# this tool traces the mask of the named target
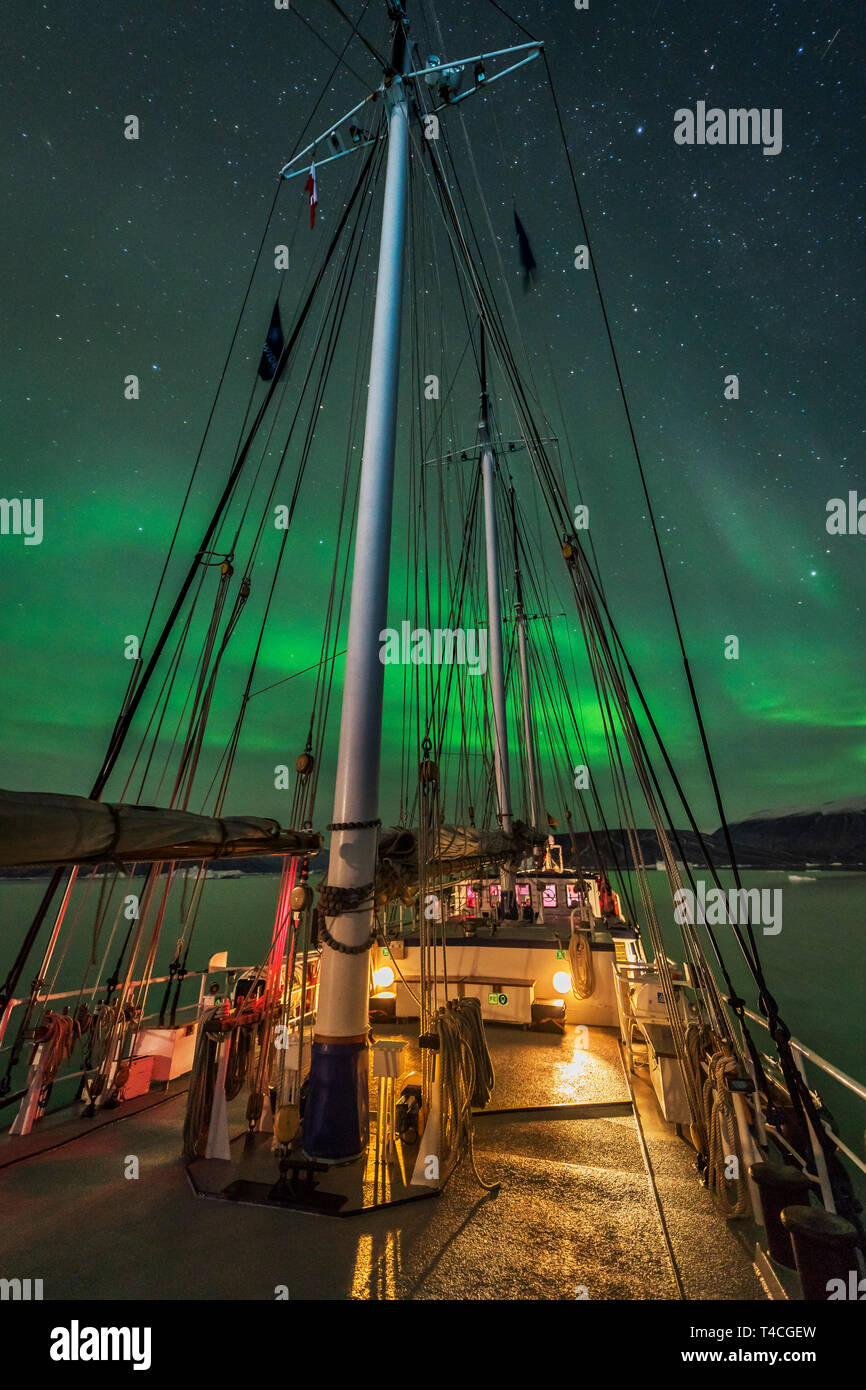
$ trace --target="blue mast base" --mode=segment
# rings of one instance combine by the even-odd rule
[[[321,1042],[314,1040],[312,1044],[309,1093],[306,1101],[302,1125],[302,1146],[310,1157],[333,1162],[348,1162],[361,1156],[366,1149],[369,1137],[368,1047],[366,1040],[359,1042]]]

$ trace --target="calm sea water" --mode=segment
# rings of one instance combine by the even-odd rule
[[[801,871],[806,881],[792,881],[787,872],[744,874],[744,886],[781,890],[782,928],[778,935],[757,934],[766,976],[792,1034],[848,1074],[866,1082],[866,873]],[[204,969],[211,955],[226,949],[230,965],[252,965],[266,956],[273,927],[279,877],[250,875],[239,878],[216,878],[207,881],[189,959],[189,969]],[[48,977],[52,990],[80,989],[92,948],[93,920],[101,882],[94,879],[76,888],[68,910],[62,946],[56,952]],[[0,882],[0,969],[4,975],[44,890],[43,882]],[[866,1106],[834,1082],[821,1080],[821,1089],[847,1143],[862,1157]],[[652,871],[649,880],[671,957],[680,961],[682,952],[665,875]],[[166,974],[181,927],[182,892],[177,884],[169,899],[155,974]],[[753,1009],[757,999],[746,967],[729,931],[716,929],[733,980]],[[113,913],[108,916],[96,951],[100,959],[111,932]],[[756,1024],[753,1035],[770,1051],[767,1033]],[[185,986],[184,1002],[197,996],[197,982]],[[116,937],[109,961],[113,967],[120,938]],[[23,977],[29,984],[36,964]],[[158,1007],[159,997],[154,993],[150,1007]],[[92,970],[86,983],[95,982]]]

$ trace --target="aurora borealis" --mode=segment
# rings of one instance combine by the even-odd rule
[[[862,249],[862,135],[854,100],[858,43],[853,7],[833,4],[595,3],[582,13],[561,0],[535,0],[512,11],[547,47],[698,691],[730,815],[861,794],[865,756],[863,535],[827,533],[827,503],[866,489],[862,463],[862,329],[858,314]],[[4,76],[2,496],[44,499],[44,539],[39,547],[2,535],[3,603],[0,617],[3,786],[84,794],[93,778],[127,682],[124,636],[141,632],[183,498],[280,168],[335,60],[296,14],[261,5],[153,2],[127,9],[99,0],[85,8],[12,0]],[[462,108],[477,149],[482,186],[545,404],[571,448],[611,609],[703,823],[716,824],[594,290],[572,261],[582,237],[541,63],[533,63]],[[338,393],[352,391],[351,354],[339,359],[300,502],[303,525],[289,555],[255,681],[260,689],[317,662],[346,440]],[[256,277],[242,335],[191,499],[187,558],[227,475],[275,294],[275,272]],[[280,816],[271,769],[301,751],[309,676],[256,699],[238,756],[231,809]],[[708,106],[781,109],[783,148],[770,158],[753,146],[682,146],[674,142],[674,111],[705,100]],[[317,242],[336,225],[347,175],[320,170],[319,221],[308,231],[302,178],[282,188],[279,223],[294,251],[283,311],[305,285]],[[436,8],[449,58],[526,41],[495,6],[440,0]],[[256,634],[240,632],[226,662],[235,690],[215,703],[214,748],[225,738]],[[313,124],[321,131],[365,94],[356,76],[344,69],[334,80]],[[402,725],[398,687],[386,687],[385,796],[391,796]],[[518,207],[539,267],[535,289],[522,295],[511,206]],[[338,49],[349,31],[323,0],[298,0],[296,7]],[[391,620],[400,627],[404,529],[398,485]],[[422,53],[435,41],[429,7],[407,5]],[[385,7],[370,5],[362,28],[373,44],[386,48]],[[373,89],[379,80],[369,53],[355,40],[345,56]],[[372,288],[376,235],[369,236],[358,270]],[[140,400],[124,399],[124,377],[139,375]],[[123,139],[127,114],[140,116],[140,139]],[[725,399],[724,379],[739,376],[739,400]],[[728,635],[739,636],[739,659],[723,656]]]

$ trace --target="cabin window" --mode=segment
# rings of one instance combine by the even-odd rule
[[[530,903],[530,888],[528,884],[517,884],[515,888],[516,900],[517,904],[526,904]]]
[[[500,902],[501,893],[501,889],[499,885],[491,885],[489,888],[489,900],[492,904]]]
[[[557,891],[556,884],[545,884],[543,888],[542,899],[544,907],[555,908],[557,905]]]
[[[582,901],[582,894],[575,884],[566,884],[567,905],[571,908],[580,905]]]
[[[467,906],[470,908],[476,908],[478,904],[478,896],[475,890],[467,886],[466,895]]]

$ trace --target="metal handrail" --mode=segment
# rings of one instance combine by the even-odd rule
[[[86,995],[92,995],[106,987],[104,981],[86,989],[59,992],[37,996],[36,1003],[40,1004],[73,998],[80,998]],[[204,970],[186,972],[182,979],[201,979],[223,972],[228,974],[241,973],[259,967],[253,966],[231,966],[227,965]],[[148,988],[172,980],[171,976],[151,977],[147,984]],[[12,1009],[28,1001],[22,998],[14,998],[9,1001],[7,1019],[11,1018]],[[128,988],[132,990],[145,983],[144,979],[130,982]],[[0,1047],[0,1053],[10,1049],[14,1045],[10,1043]],[[188,1004],[179,1007],[183,1009],[197,1008],[199,1004]],[[159,1017],[157,1013],[144,1016],[142,1023],[147,1018]]]
[[[866,1085],[859,1082],[812,1050],[792,1036],[789,1040],[789,1045],[862,1099],[866,1101]],[[766,1019],[746,1007],[743,1012],[753,1021],[761,1025],[769,1031],[769,1025]],[[727,1004],[731,1002],[729,996],[722,996]]]

